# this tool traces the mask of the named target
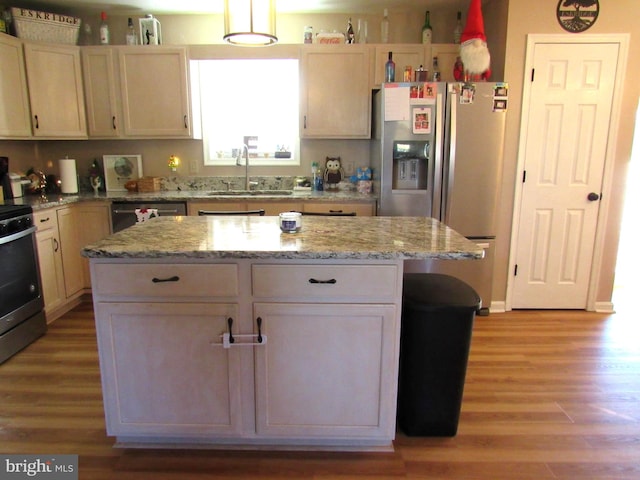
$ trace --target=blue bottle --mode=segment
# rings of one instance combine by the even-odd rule
[[[388,83],[395,82],[395,64],[393,60],[392,59],[392,52],[388,52],[388,60],[385,65],[385,82]]]

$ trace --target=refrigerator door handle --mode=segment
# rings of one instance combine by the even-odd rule
[[[435,133],[435,148],[431,147],[434,154],[433,167],[431,175],[433,179],[432,211],[431,216],[442,221],[442,207],[443,179],[442,175],[445,134],[444,118],[445,118],[443,101],[446,98],[440,90],[436,97],[436,112]]]
[[[445,171],[447,177],[444,181],[443,192],[443,220],[446,225],[450,222],[452,192],[454,187],[454,180],[456,156],[457,126],[457,94],[453,89],[448,97],[449,105],[449,139],[447,165]]]

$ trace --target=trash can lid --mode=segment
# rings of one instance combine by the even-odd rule
[[[405,273],[403,281],[403,300],[418,308],[438,307],[479,309],[481,305],[481,299],[475,290],[465,282],[449,275],[433,273]]]

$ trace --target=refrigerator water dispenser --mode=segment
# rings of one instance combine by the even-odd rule
[[[427,188],[427,160],[429,149],[429,141],[395,141],[393,148],[393,176],[392,189],[397,190],[418,190]]]

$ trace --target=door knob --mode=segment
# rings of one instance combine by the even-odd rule
[[[587,197],[589,201],[596,201],[600,199],[600,195],[594,192],[590,192]]]

